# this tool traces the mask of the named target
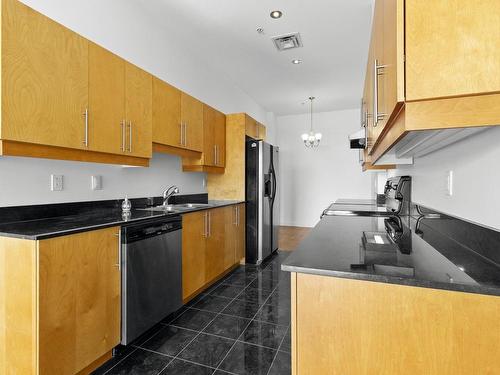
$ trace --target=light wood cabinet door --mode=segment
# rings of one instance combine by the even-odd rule
[[[246,235],[246,231],[245,208],[245,204],[239,204],[237,206],[236,227],[237,225],[236,236],[235,255],[235,259],[237,263],[245,259],[246,243],[245,245]]]
[[[218,111],[215,111],[214,126],[214,145],[216,148],[215,154],[216,154],[215,166],[220,167],[225,167],[226,133],[226,115]]]
[[[246,135],[252,138],[257,139],[258,137],[258,123],[252,118],[248,116],[245,116],[245,131]]]
[[[125,105],[127,126],[126,131],[126,148],[125,152],[134,156],[151,158],[152,154],[152,76],[148,73],[137,67],[127,62],[125,65],[125,96],[126,100]]]
[[[94,151],[118,154],[124,153],[126,145],[125,102],[125,61],[119,57],[99,46],[93,43],[89,43],[89,98],[90,102],[89,115],[89,148]]]
[[[3,0],[2,5],[2,114],[1,135],[2,139],[79,149],[84,148],[85,124],[83,114],[88,105],[88,44],[85,39],[21,3],[15,0]]]
[[[181,92],[181,121],[184,126],[184,148],[189,150],[203,152],[203,103],[188,94]]]
[[[208,222],[206,245],[206,267],[205,282],[208,283],[214,280],[225,271],[224,263],[225,247],[225,223],[226,217],[224,208],[219,208],[215,209],[207,210]]]
[[[120,342],[120,271],[118,267],[119,257],[119,241],[118,233],[120,229],[116,227],[39,241],[39,358],[40,374],[75,374],[108,352]]]
[[[228,269],[236,263],[236,251],[237,229],[237,206],[235,205],[225,207],[225,238],[224,261],[224,269]]]
[[[406,12],[406,97],[408,101],[496,92],[500,91],[500,49],[497,44],[500,39],[500,2],[496,0],[473,1],[467,0],[453,0],[431,1],[405,0]]]
[[[183,299],[187,299],[197,291],[204,286],[206,277],[206,258],[205,254],[206,246],[207,224],[207,211],[201,211],[183,214],[182,246],[182,277]]]
[[[153,142],[174,147],[182,147],[181,130],[181,91],[153,76]]]

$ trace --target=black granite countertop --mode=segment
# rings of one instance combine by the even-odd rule
[[[282,269],[288,271],[380,282],[458,291],[500,296],[500,266],[497,258],[490,255],[499,253],[500,233],[474,225],[468,226],[447,217],[435,215],[417,217],[408,216],[391,218],[358,216],[351,217],[339,216],[324,217],[295,251],[283,262]],[[468,242],[457,242],[460,237],[467,238]]]
[[[191,212],[215,208],[242,203],[242,201],[232,200],[220,200],[216,201],[208,201],[210,206],[185,209],[180,212],[149,211],[142,208],[132,209],[129,215],[123,215],[121,209],[114,207],[104,207],[97,205],[95,207],[76,214],[61,215],[36,219],[12,221],[13,222],[0,222],[0,236],[18,238],[32,240],[39,240],[81,232],[115,226],[120,226],[130,223],[163,217],[180,215]]]

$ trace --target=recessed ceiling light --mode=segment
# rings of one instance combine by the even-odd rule
[[[270,13],[270,17],[274,19],[278,19],[282,17],[283,13],[282,12],[278,10],[275,10]]]
[[[293,64],[297,65],[302,63],[303,61],[300,59],[294,59],[293,61],[292,59],[292,64]]]

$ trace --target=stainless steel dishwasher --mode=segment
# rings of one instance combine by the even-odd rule
[[[122,227],[121,237],[122,290],[122,321],[121,344],[127,345],[167,316],[182,306],[182,240],[181,235],[182,223],[180,215],[173,217],[164,217],[138,224],[133,224]]]

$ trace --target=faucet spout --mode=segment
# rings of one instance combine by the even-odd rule
[[[179,193],[179,190],[177,186],[173,185],[166,189],[163,193],[163,204],[164,206],[168,206],[168,202],[171,196],[172,196]]]

